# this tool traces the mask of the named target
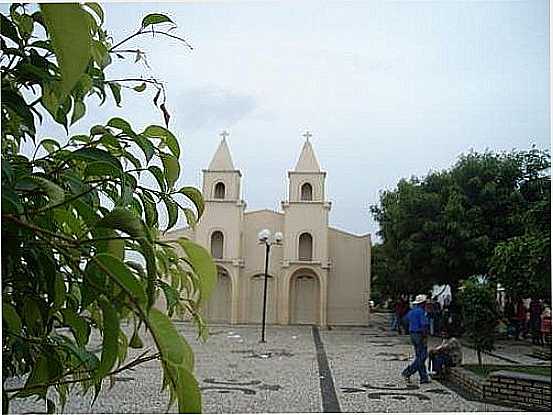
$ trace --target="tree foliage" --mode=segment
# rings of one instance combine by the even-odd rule
[[[460,298],[465,334],[471,342],[477,352],[479,365],[482,365],[482,359],[481,355],[482,351],[493,351],[496,328],[499,320],[499,316],[495,296],[495,286],[481,278],[477,277],[472,277],[465,281]]]
[[[180,212],[192,226],[203,211],[202,193],[192,187],[178,188],[180,144],[169,128],[163,85],[155,79],[128,78],[116,81],[106,79],[106,68],[112,64],[112,56],[145,58],[139,49],[122,49],[128,42],[147,32],[183,40],[168,32],[167,25],[174,26],[169,17],[159,14],[147,15],[135,33],[115,45],[103,27],[104,11],[96,3],[74,4],[12,5],[8,16],[1,13],[2,163],[2,208],[3,412],[7,413],[10,400],[34,396],[46,400],[48,412],[55,408],[47,392],[54,388],[62,408],[71,386],[79,385],[85,393],[93,388],[96,400],[105,379],[148,360],[159,359],[163,369],[163,386],[170,390],[170,404],[177,400],[179,412],[198,412],[202,409],[199,389],[194,377],[194,357],[190,347],[166,314],[155,308],[156,299],[161,295],[165,297],[169,313],[186,312],[193,317],[202,336],[207,333],[199,312],[200,305],[209,295],[216,281],[216,269],[208,251],[188,240],[165,241],[160,229],[159,208],[164,205],[168,218],[167,231],[174,226]],[[125,119],[114,117],[80,134],[55,139],[38,137],[37,131],[44,118],[49,117],[67,129],[85,115],[91,96],[98,96],[103,104],[110,92],[117,105],[121,105],[123,83],[140,94],[148,85],[153,88],[155,105],[162,111],[166,126],[151,125],[138,132]],[[140,326],[151,332],[158,352],[150,354],[146,351],[130,362],[126,360],[128,348],[142,348]],[[90,347],[89,341],[92,330],[100,331],[101,345],[99,352]],[[22,387],[6,387],[5,382],[14,376],[23,377],[26,381]],[[133,329],[129,337],[122,329],[128,321]],[[33,155],[21,149],[34,146]]]
[[[506,248],[496,248],[510,239],[524,235],[532,228],[532,236],[540,239],[539,249],[545,249],[543,241],[548,241],[550,237],[550,227],[544,225],[550,221],[550,178],[549,174],[550,160],[548,152],[534,148],[528,151],[516,151],[498,154],[490,152],[480,153],[473,152],[462,156],[451,169],[440,172],[433,172],[422,178],[402,179],[394,190],[382,192],[379,204],[370,208],[380,227],[379,234],[383,241],[383,250],[396,275],[401,275],[405,287],[415,284],[419,290],[435,284],[449,284],[455,290],[461,281],[473,275],[495,274],[499,283],[507,277],[497,269],[490,270],[494,255],[504,254]],[[525,274],[541,278],[548,273],[540,259],[532,270],[540,269],[538,273],[530,272]]]

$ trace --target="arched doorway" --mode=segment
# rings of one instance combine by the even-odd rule
[[[320,286],[318,276],[314,271],[307,269],[303,269],[295,272],[290,279],[290,324],[314,324],[318,325],[320,322]]]
[[[231,313],[232,309],[231,305],[232,293],[232,284],[230,276],[227,270],[217,265],[218,274],[216,286],[208,300],[208,311],[209,321],[219,323],[231,323]]]
[[[264,285],[264,274],[258,274],[251,277],[249,283],[248,307],[247,314],[249,323],[261,323],[262,321]],[[267,297],[266,320],[267,325],[276,323],[276,310],[277,306],[276,287],[276,279],[270,275],[268,275],[267,282]]]

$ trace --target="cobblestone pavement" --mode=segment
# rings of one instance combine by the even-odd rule
[[[369,327],[319,330],[321,342],[317,346],[315,330],[308,326],[268,326],[266,335],[267,343],[259,344],[260,328],[256,326],[212,326],[209,340],[204,345],[196,340],[193,326],[183,323],[177,324],[193,347],[196,357],[196,376],[202,389],[204,413],[322,412],[324,408],[334,408],[343,412],[505,411],[509,409],[466,400],[437,382],[419,387],[416,381],[409,389],[401,380],[400,371],[407,364],[411,351],[407,336],[399,336],[386,332],[386,316],[374,316]],[[132,371],[120,373],[112,389],[105,386],[94,406],[90,408],[91,395],[83,397],[73,392],[65,409],[65,413],[161,413],[167,410],[168,395],[160,392],[161,371],[157,362],[149,362]],[[45,411],[42,403],[15,401],[10,409],[12,413]],[[152,347],[151,339],[145,338],[145,346]],[[331,372],[326,372],[320,365],[325,362]],[[130,358],[137,355],[136,351],[132,351]],[[170,411],[176,412],[176,405]]]

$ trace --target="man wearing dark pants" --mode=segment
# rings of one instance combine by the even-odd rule
[[[408,383],[410,380],[410,376],[417,372],[419,373],[421,384],[430,383],[426,369],[426,360],[428,356],[427,343],[427,339],[429,326],[429,322],[425,311],[426,295],[417,295],[413,304],[413,308],[407,315],[407,319],[409,323],[409,331],[415,354],[415,359],[408,367],[403,370],[402,375]]]

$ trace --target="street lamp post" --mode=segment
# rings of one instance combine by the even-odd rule
[[[272,237],[271,231],[267,229],[264,229],[258,233],[258,239],[260,244],[265,245],[265,260],[264,283],[263,303],[262,322],[262,326],[261,343],[265,343],[265,329],[266,317],[267,295],[267,285],[268,273],[269,259],[270,249],[272,245],[282,245],[283,235],[281,232],[276,232]]]

